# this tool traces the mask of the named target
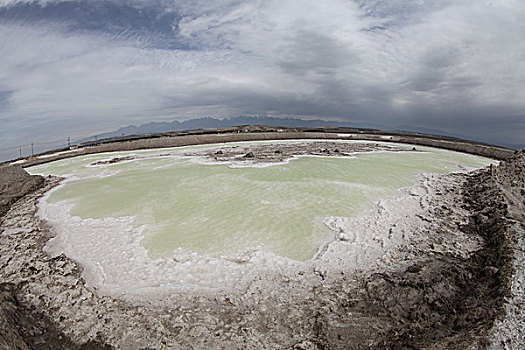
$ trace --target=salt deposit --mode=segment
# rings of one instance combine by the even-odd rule
[[[370,153],[369,144],[358,142],[325,143],[281,143],[279,154],[272,143],[259,144],[247,143],[170,150],[96,155],[43,165],[31,170],[36,173],[66,176],[67,181],[46,195],[40,203],[39,215],[54,227],[56,237],[50,240],[45,249],[53,257],[63,253],[84,266],[84,278],[98,294],[129,299],[161,299],[170,295],[189,292],[206,295],[244,290],[262,270],[276,272],[311,268],[349,270],[371,269],[389,250],[412,237],[413,228],[427,225],[423,220],[403,222],[403,217],[382,216],[382,221],[371,221],[374,210],[396,213],[395,207],[401,205],[414,211],[420,208],[419,195],[399,190],[414,184],[419,173],[457,171],[459,164],[472,167],[488,165],[489,161],[478,157],[428,149],[424,152],[412,152],[411,148],[383,144],[375,145],[377,152]],[[324,155],[307,156],[298,151],[309,147]],[[245,157],[249,149],[258,156]],[[398,222],[397,227],[389,228],[391,222]],[[381,198],[389,198],[373,206]]]
[[[82,266],[65,255],[49,256],[43,249],[55,233],[35,215],[37,201],[60,181],[56,178],[31,178],[15,167],[3,174],[0,192],[7,200],[9,210],[0,223],[0,348],[40,349],[43,344],[49,348],[132,349],[324,349],[364,349],[405,348],[458,350],[490,347],[494,349],[522,349],[525,343],[520,332],[524,325],[522,312],[523,250],[519,248],[523,237],[524,153],[520,151],[498,166],[470,173],[417,176],[411,186],[391,197],[377,202],[358,216],[326,216],[322,221],[333,230],[333,240],[323,244],[313,259],[301,262],[287,259],[276,270],[273,259],[266,261],[253,250],[228,260],[248,268],[235,290],[204,295],[197,293],[180,293],[148,300],[124,295],[105,297],[92,285],[86,283]],[[269,162],[278,163],[287,156],[288,146],[275,145],[278,149],[236,147],[204,151],[192,150],[188,156],[205,158],[223,164],[252,152],[250,160],[265,159],[271,153],[277,155]],[[115,169],[125,155],[105,154],[87,161],[86,165],[106,160],[97,170],[108,175],[104,181],[120,174]],[[92,175],[97,166],[78,167],[73,163],[55,163],[57,173],[75,175],[96,180]],[[338,157],[347,151],[342,146],[326,144],[302,147],[299,151]],[[135,218],[120,214],[105,223],[128,226]],[[164,158],[162,168],[174,161],[160,151],[145,152]],[[22,188],[30,192],[16,202]],[[370,254],[363,257],[350,255],[359,251]],[[71,176],[62,190],[75,181]],[[103,222],[108,216],[89,219]],[[179,263],[196,263],[182,258]],[[31,179],[39,186],[30,187]],[[153,288],[159,290],[166,286],[160,285]]]

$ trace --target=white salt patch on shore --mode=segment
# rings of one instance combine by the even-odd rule
[[[327,156],[321,155],[293,155],[282,161],[271,161],[267,162],[259,161],[235,160],[237,159],[227,160],[216,160],[205,155],[190,155],[188,156],[181,156],[180,159],[187,159],[194,164],[203,165],[226,165],[232,169],[253,168],[264,168],[273,166],[286,165],[295,160],[302,158],[327,158]],[[346,155],[344,156],[338,156],[332,158],[343,159],[354,159],[357,157],[353,155]],[[387,151],[372,151],[368,152],[354,152],[355,155],[360,154],[389,152]],[[218,147],[216,148],[211,148],[208,150],[223,149],[225,147]]]
[[[57,236],[50,240],[46,249],[50,254],[64,253],[84,266],[84,278],[101,294],[121,297],[124,293],[130,299],[154,299],[176,293],[192,292],[202,294],[233,291],[246,288],[252,279],[263,271],[271,270],[283,273],[291,268],[304,270],[316,268],[350,271],[354,269],[367,269],[372,267],[376,261],[405,240],[410,238],[409,234],[425,223],[417,219],[406,221],[407,213],[413,214],[420,210],[420,197],[426,194],[425,186],[416,186],[409,194],[402,192],[400,198],[377,202],[371,215],[358,217],[333,217],[317,218],[331,229],[334,235],[332,240],[322,245],[312,259],[303,262],[291,260],[265,251],[259,247],[251,247],[235,254],[212,257],[198,254],[179,248],[167,257],[153,258],[141,243],[144,237],[144,227],[139,226],[133,216],[109,217],[98,219],[84,219],[71,215],[72,205],[67,202],[48,203],[49,192],[41,202],[39,216],[53,224]],[[126,164],[116,163],[102,166],[95,173],[93,169],[74,177],[81,178],[109,177],[119,173]],[[143,169],[153,165],[161,168],[173,166],[158,158],[154,163],[137,163]],[[186,159],[181,152],[173,152],[166,160],[170,162]],[[105,158],[99,156],[79,159],[77,163],[82,164]],[[347,182],[350,187],[366,186]],[[263,198],[259,203],[265,206],[273,202],[265,203]],[[214,144],[211,149],[221,147]]]
[[[378,202],[372,215],[356,217],[325,217],[322,221],[334,231],[335,239],[323,245],[313,259],[303,262],[295,261],[258,249],[246,250],[232,256],[210,257],[179,249],[168,258],[151,258],[140,242],[144,238],[143,227],[137,227],[132,217],[85,219],[69,215],[73,205],[66,202],[46,204],[43,198],[38,215],[52,224],[56,236],[49,241],[45,248],[46,252],[53,256],[63,253],[84,267],[83,275],[86,282],[100,294],[132,300],[157,300],[175,293],[190,293],[202,294],[229,293],[247,288],[251,280],[264,271],[309,270],[313,269],[350,271],[358,269],[364,270],[372,268],[377,260],[400,243],[410,238],[405,234],[415,232],[414,227],[421,228],[424,223],[418,220],[406,220],[406,213],[420,210],[420,198],[426,191],[419,187],[412,189],[412,194]],[[392,235],[392,223],[399,225]]]
[[[136,227],[132,217],[93,219],[83,219],[69,214],[73,204],[63,202],[41,205],[38,214],[41,218],[51,223],[61,223],[52,225],[56,236],[49,240],[44,250],[51,256],[57,256],[63,253],[83,266],[83,276],[89,286],[93,287],[99,294],[120,297],[124,294],[132,298],[140,297],[155,298],[169,295],[173,293],[191,291],[204,294],[231,290],[237,285],[252,266],[264,266],[268,263],[275,267],[297,263],[288,259],[258,250],[245,251],[233,256],[225,256],[218,258],[200,255],[180,249],[168,258],[151,258],[146,250],[140,243],[143,238],[143,227]]]
[[[324,224],[336,233],[336,241],[330,243],[318,254],[317,258],[328,262],[332,264],[338,260],[333,257],[344,257],[345,263],[338,263],[340,268],[347,267],[349,262],[353,269],[363,270],[372,268],[378,259],[394,247],[412,238],[413,234],[427,226],[427,223],[413,216],[409,221],[406,213],[416,213],[421,210],[420,196],[426,194],[422,187],[413,187],[413,195],[407,195],[407,189],[403,190],[404,194],[399,197],[377,202],[369,214],[353,217],[328,217],[323,220]],[[415,195],[416,188],[419,193]]]
[[[74,150],[70,150],[53,153],[44,155],[40,155],[36,157],[38,158],[49,158],[60,155],[72,153],[76,153],[79,152],[79,149],[72,149]]]

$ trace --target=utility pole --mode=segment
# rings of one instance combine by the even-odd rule
[[[34,146],[33,148],[34,144],[32,142],[31,144],[31,154],[33,158],[34,154]]]
[[[20,158],[22,158],[22,149],[20,146],[19,151]]]
[[[69,136],[67,140],[68,144],[68,147],[71,147],[70,141],[70,137]]]

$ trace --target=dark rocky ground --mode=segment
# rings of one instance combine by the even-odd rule
[[[27,194],[43,186],[45,180],[40,176],[31,176],[19,166],[5,166],[0,168],[0,223],[2,217],[6,214],[10,207],[13,203]]]
[[[41,250],[50,235],[47,228],[34,217],[36,202],[43,192],[54,185],[53,181],[27,175],[20,168],[0,169],[1,202],[5,219],[0,237],[2,246],[0,285],[0,349],[253,349],[443,349],[496,348],[490,333],[495,320],[507,317],[504,306],[507,299],[512,297],[510,284],[519,274],[513,261],[516,251],[513,227],[525,225],[525,155],[523,151],[492,169],[485,169],[469,174],[452,174],[452,180],[436,184],[436,194],[427,214],[442,232],[421,232],[433,238],[399,252],[400,263],[371,273],[343,274],[327,283],[323,275],[314,275],[318,282],[305,286],[307,293],[293,293],[303,285],[290,285],[288,291],[248,305],[235,298],[197,299],[175,309],[141,306],[94,295],[83,284],[78,266],[66,257],[48,258]],[[470,254],[459,254],[458,250],[437,248],[452,230],[473,237],[482,242],[481,248]],[[518,339],[513,348],[522,349],[525,344]]]

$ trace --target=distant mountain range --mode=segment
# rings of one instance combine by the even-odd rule
[[[115,131],[99,134],[77,141],[79,143],[108,138],[135,135],[139,135],[149,133],[161,133],[177,131],[200,129],[212,129],[248,125],[261,125],[291,127],[347,127],[369,129],[376,129],[386,131],[407,132],[414,132],[439,135],[464,139],[470,139],[466,136],[428,128],[405,125],[400,125],[393,128],[389,128],[383,125],[372,123],[343,122],[322,120],[320,119],[309,120],[294,118],[280,118],[264,116],[238,116],[219,119],[208,117],[192,119],[182,121],[160,122],[152,122],[144,124],[138,126],[134,125],[125,126]],[[514,144],[500,144],[500,146],[516,149],[520,149],[525,148],[525,144],[516,145]]]
[[[261,125],[291,127],[318,127],[322,126],[345,127],[380,129],[384,129],[383,125],[371,123],[356,123],[329,121],[318,119],[312,120],[308,120],[293,118],[279,118],[264,116],[237,116],[223,119],[219,119],[208,117],[192,119],[184,121],[158,122],[152,122],[138,126],[134,125],[125,126],[115,131],[95,135],[91,137],[78,141],[79,143],[88,141],[92,141],[96,138],[100,140],[105,138],[134,135],[138,135],[148,133],[159,133],[188,130],[201,129],[212,129],[248,125]]]

